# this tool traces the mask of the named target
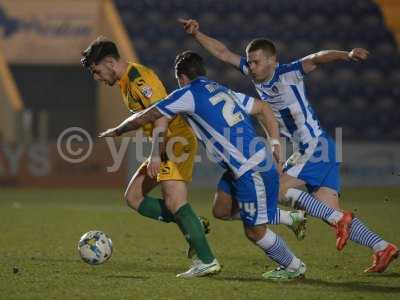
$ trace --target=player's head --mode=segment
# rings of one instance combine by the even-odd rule
[[[198,54],[194,52],[190,51],[184,51],[176,56],[175,61],[175,76],[178,81],[180,87],[184,86],[193,80],[200,76],[206,76],[206,71],[202,57]]]
[[[91,43],[86,50],[81,53],[82,55],[81,62],[84,67],[88,69],[92,74],[94,79],[98,81],[103,82],[111,86],[114,85],[119,78],[117,77],[116,67],[120,58],[119,52],[115,43],[103,37],[99,37]]]
[[[253,40],[247,45],[246,49],[247,61],[249,65],[250,73],[253,78],[256,82],[261,82],[269,78],[272,74],[275,68],[277,60],[277,53],[276,48],[273,42],[267,39],[261,38]]]

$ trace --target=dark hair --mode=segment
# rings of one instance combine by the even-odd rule
[[[206,75],[206,71],[202,57],[198,54],[194,52],[190,51],[184,51],[176,56],[175,61],[175,67],[178,76],[184,74],[191,80],[193,80],[198,77]]]
[[[86,68],[90,67],[93,63],[98,64],[104,57],[110,56],[116,59],[120,58],[119,52],[115,43],[108,39],[104,37],[100,36],[89,45],[87,49],[82,52],[81,64]]]
[[[247,45],[246,50],[247,53],[250,52],[262,49],[267,55],[270,55],[275,56],[277,53],[276,48],[273,42],[267,39],[263,38],[258,38],[260,39],[255,39],[253,40]]]

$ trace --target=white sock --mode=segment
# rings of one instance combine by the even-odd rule
[[[373,249],[374,253],[384,250],[389,244],[389,243],[384,240],[383,240],[379,242],[373,246]]]
[[[277,236],[274,232],[267,228],[266,231],[265,235],[258,241],[255,243],[259,246],[264,250],[267,250],[275,243]]]
[[[343,216],[343,213],[339,211],[335,210],[327,219],[327,221],[331,224],[337,224]]]
[[[290,211],[280,210],[280,224],[288,225],[292,225],[293,224],[293,220],[290,215]]]
[[[292,261],[286,269],[289,271],[293,272],[298,270],[301,264],[301,260],[295,256],[294,256]]]

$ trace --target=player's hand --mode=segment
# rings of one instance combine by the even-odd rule
[[[191,19],[187,19],[179,18],[178,21],[179,22],[183,25],[183,27],[186,32],[187,33],[191,35],[195,35],[198,31],[199,29],[199,25],[198,21]]]
[[[365,60],[367,59],[369,55],[369,51],[363,48],[355,48],[349,52],[348,56],[350,60],[357,61]]]
[[[101,132],[98,136],[99,138],[108,137],[115,137],[120,135],[117,132],[117,128],[110,128],[105,131]]]
[[[147,175],[152,178],[157,178],[157,176],[160,170],[161,162],[161,158],[158,156],[152,156],[151,155],[150,160],[147,166]]]

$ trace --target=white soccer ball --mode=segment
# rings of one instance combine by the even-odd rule
[[[95,231],[90,231],[84,234],[80,239],[78,245],[78,249],[80,256],[82,260],[91,265],[96,265],[101,264],[110,259],[113,250],[112,243],[111,239],[104,233],[100,231],[94,230]]]

